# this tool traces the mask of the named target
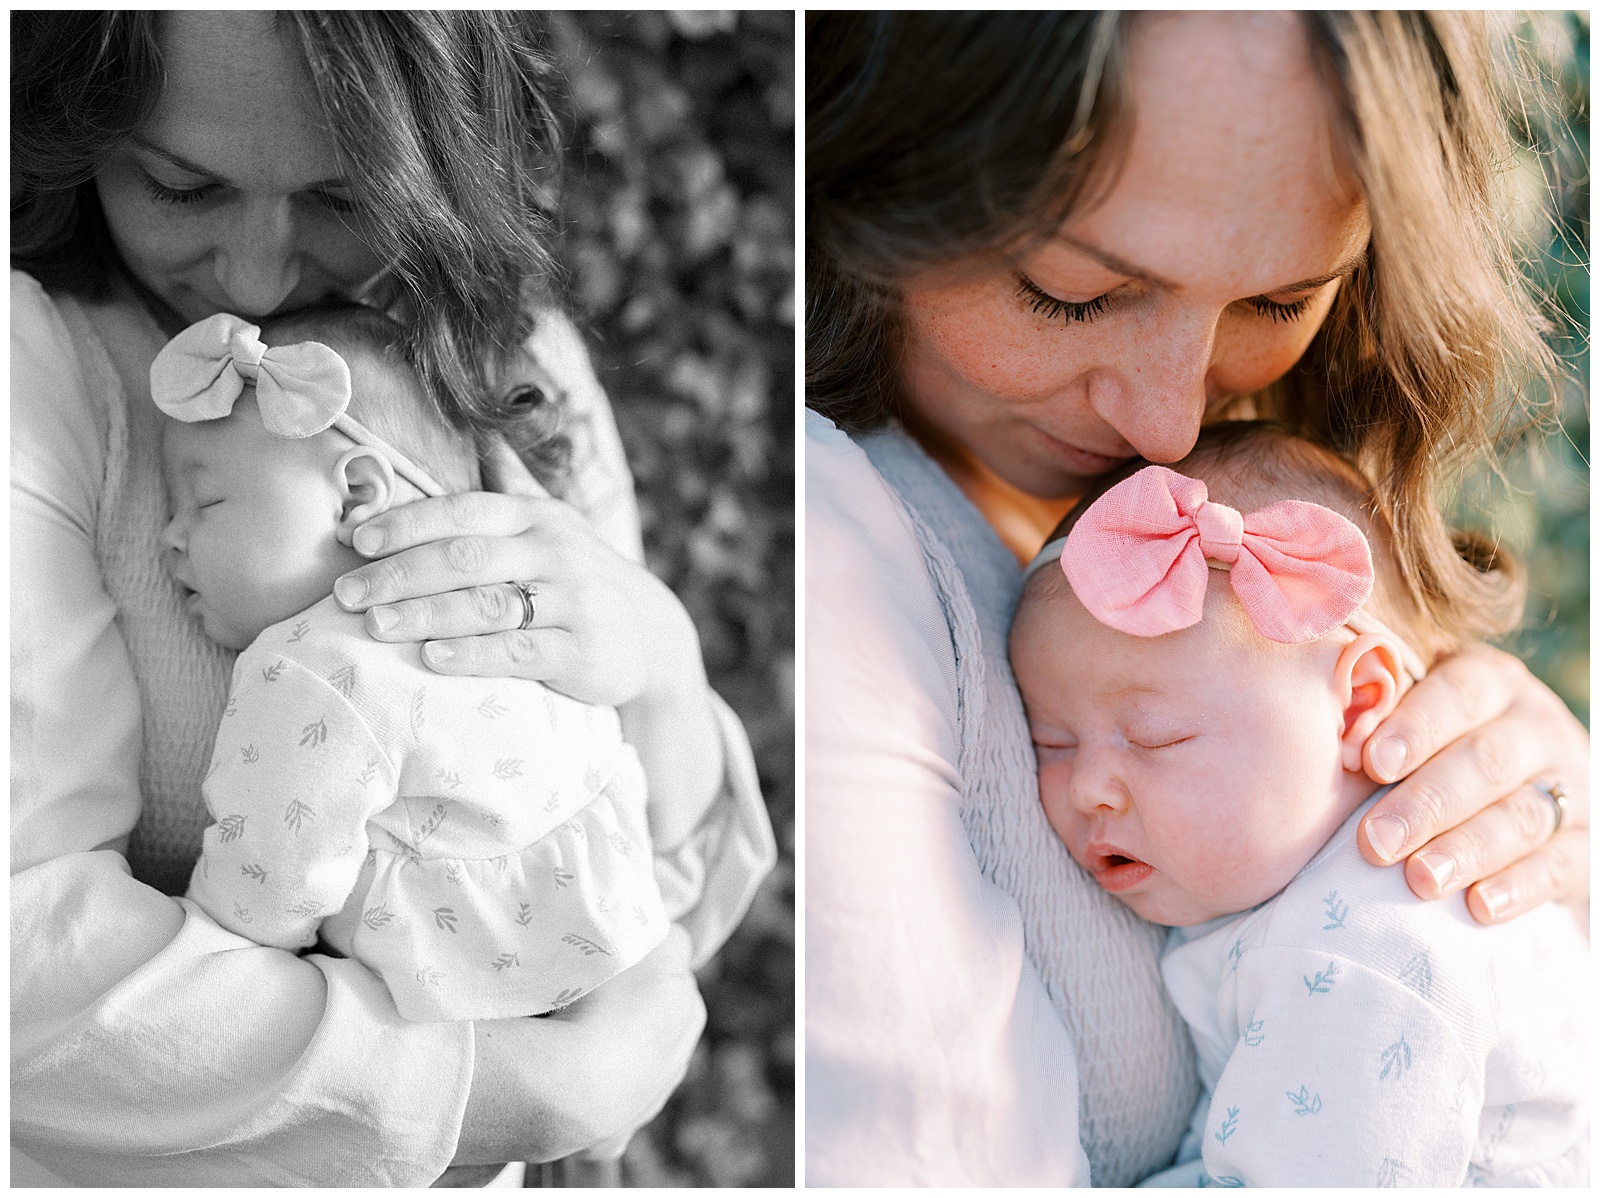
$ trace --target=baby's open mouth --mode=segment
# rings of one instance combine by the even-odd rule
[[[1109,893],[1117,893],[1130,889],[1147,879],[1155,871],[1149,864],[1104,845],[1089,845],[1086,851],[1089,867],[1097,882]]]

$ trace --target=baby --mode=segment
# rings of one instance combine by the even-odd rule
[[[1361,768],[1363,744],[1425,668],[1425,660],[1490,630],[1493,620],[1412,599],[1370,486],[1350,463],[1270,425],[1251,422],[1206,429],[1192,454],[1173,468],[1145,467],[1077,506],[1030,568],[1011,634],[1011,656],[1038,755],[1040,791],[1049,821],[1075,860],[1108,891],[1144,918],[1172,927],[1161,964],[1165,985],[1193,1034],[1204,1092],[1175,1167],[1149,1185],[1587,1185],[1587,943],[1568,911],[1554,903],[1503,926],[1477,926],[1460,895],[1427,904],[1411,896],[1400,869],[1370,867],[1357,852],[1356,823],[1377,795]],[[1461,566],[1440,524],[1436,549]],[[1494,592],[1493,573],[1477,577],[1481,595]]]
[[[460,1020],[540,1014],[563,1006],[640,960],[665,937],[668,921],[652,874],[643,774],[612,710],[579,703],[525,679],[442,676],[422,666],[418,644],[377,642],[330,597],[335,578],[364,561],[351,547],[352,533],[365,519],[425,496],[477,489],[475,444],[439,417],[402,354],[399,328],[371,309],[343,307],[282,318],[262,330],[223,313],[186,329],[163,350],[151,369],[152,396],[170,417],[163,455],[174,516],[164,532],[165,564],[209,638],[240,653],[203,790],[212,817],[187,895],[226,928],[266,945],[298,951],[322,940],[382,976],[402,1016],[414,1020]],[[537,610],[525,590],[524,615]]]

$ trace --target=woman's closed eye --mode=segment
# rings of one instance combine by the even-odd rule
[[[161,203],[174,206],[183,206],[197,204],[218,198],[223,190],[223,185],[213,182],[185,188],[168,186],[146,172],[143,179],[152,198]],[[326,191],[318,190],[304,193],[309,199],[332,212],[341,215],[353,213],[358,210],[358,205],[353,199]]]
[[[1065,300],[1046,292],[1025,275],[1018,273],[1016,293],[1024,307],[1048,320],[1059,320],[1066,324],[1087,323],[1118,304],[1123,288],[1118,287],[1085,301]],[[1291,301],[1278,301],[1265,296],[1255,296],[1242,301],[1256,316],[1277,323],[1288,323],[1299,319],[1309,308],[1313,297],[1308,295]]]

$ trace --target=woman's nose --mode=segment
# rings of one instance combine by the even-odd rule
[[[1196,324],[1189,328],[1167,328],[1146,343],[1145,351],[1116,370],[1099,373],[1090,380],[1090,401],[1095,411],[1143,458],[1157,463],[1177,462],[1193,448],[1207,405],[1207,378],[1214,347],[1215,324]]]
[[[242,209],[238,220],[214,255],[216,277],[233,313],[248,318],[264,317],[277,309],[292,294],[300,279],[300,261],[297,247],[295,221],[288,198],[251,204]]]

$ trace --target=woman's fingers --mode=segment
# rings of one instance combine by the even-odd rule
[[[368,564],[341,576],[335,583],[334,594],[344,608],[355,611],[492,584],[550,575],[538,549],[527,537],[462,535],[421,545]]]
[[[519,630],[527,612],[518,586],[504,581],[370,608],[366,616],[367,632],[377,640],[404,642],[453,639]],[[541,581],[528,580],[533,589],[534,620],[530,627],[562,627],[562,589]]]
[[[1374,806],[1360,826],[1360,842],[1370,862],[1387,865],[1412,853],[1444,831],[1457,827],[1534,776],[1546,759],[1543,745],[1516,734],[1516,726],[1506,715],[1495,722],[1461,736],[1436,753]],[[1534,844],[1518,841],[1516,856],[1531,849]],[[1467,876],[1464,885],[1484,875]]]
[[[1523,785],[1499,801],[1437,837],[1411,856],[1405,866],[1406,881],[1420,898],[1434,899],[1451,894],[1502,870],[1540,850],[1556,831],[1555,810],[1552,801],[1532,785]]]
[[[1387,784],[1405,776],[1450,743],[1499,715],[1515,698],[1528,675],[1524,665],[1507,654],[1480,646],[1475,646],[1441,662],[1407,693],[1395,711],[1373,732],[1364,749],[1365,770],[1376,781]],[[1519,670],[1524,679],[1514,677]]]
[[[1483,923],[1504,922],[1539,906],[1553,894],[1581,893],[1580,878],[1587,874],[1589,857],[1589,832],[1587,828],[1565,828],[1535,852],[1468,890],[1467,905],[1476,920]]]
[[[401,505],[369,520],[354,532],[353,543],[358,552],[374,558],[449,538],[466,536],[509,537],[522,533],[538,520],[538,508],[556,503],[523,495],[510,495],[487,492],[462,492]]]
[[[576,652],[576,639],[564,628],[536,627],[532,629],[428,641],[423,645],[422,654],[428,667],[438,673],[463,676],[513,676],[545,682],[561,691]]]

